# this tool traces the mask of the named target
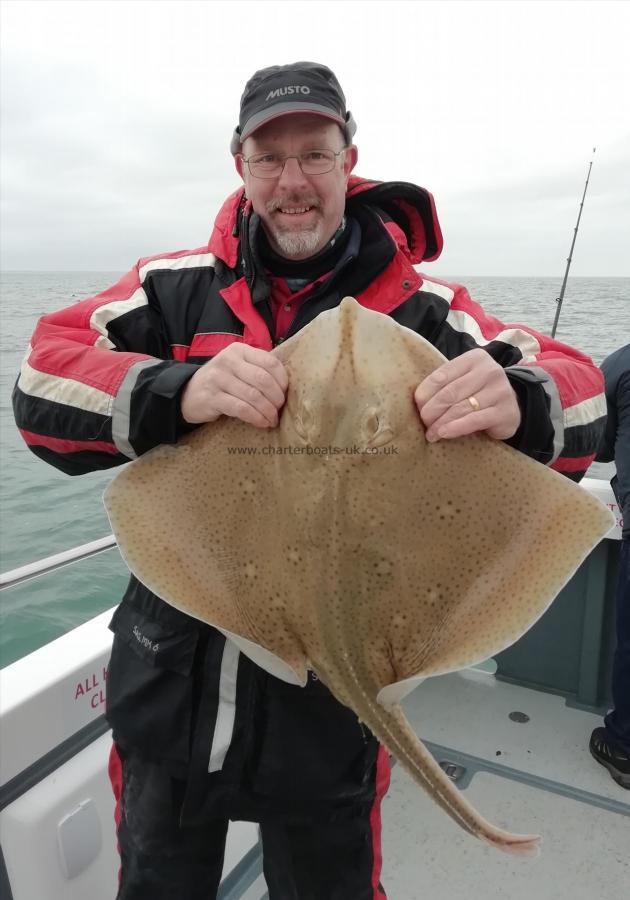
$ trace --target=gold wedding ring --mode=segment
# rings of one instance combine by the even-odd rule
[[[469,403],[474,411],[479,411],[480,409],[480,405],[476,397],[471,395],[467,399]]]

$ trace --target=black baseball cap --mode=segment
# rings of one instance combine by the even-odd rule
[[[338,123],[344,132],[346,143],[350,145],[357,127],[352,116],[346,109],[346,100],[338,80],[329,68],[319,63],[303,61],[281,66],[273,66],[257,71],[247,83],[241,98],[239,123],[233,134],[230,148],[233,155],[239,152],[241,143],[258,128],[274,119],[287,114],[306,112],[320,115]]]

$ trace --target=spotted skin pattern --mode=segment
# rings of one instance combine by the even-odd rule
[[[273,352],[284,364],[290,377],[287,398],[276,429],[259,429],[227,416],[201,427],[173,446],[157,447],[119,472],[106,491],[105,504],[124,560],[135,575],[166,602],[228,634],[253,660],[275,675],[304,685],[310,669],[365,723],[410,774],[462,828],[503,851],[527,855],[537,854],[538,836],[511,834],[486,822],[445,775],[406,721],[399,701],[423,679],[476,664],[515,642],[544,612],[584,558],[614,523],[608,510],[580,486],[484,434],[429,443],[412,396],[419,382],[445,360],[431,344],[389,318],[346,297],[336,309],[324,313]]]

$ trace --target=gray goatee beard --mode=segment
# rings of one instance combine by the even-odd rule
[[[320,223],[318,223],[310,229],[292,233],[273,230],[272,238],[279,252],[284,256],[288,258],[297,258],[314,255],[318,251],[321,242],[322,232]]]
[[[269,236],[278,252],[285,257],[291,259],[296,259],[308,257],[314,255],[320,248],[322,240],[322,222],[318,220],[310,226],[299,231],[293,231],[289,228],[285,229],[276,227],[272,224],[268,225]],[[306,198],[293,197],[280,200],[272,200],[267,205],[267,211],[271,213],[282,207],[291,205],[316,208],[320,209],[320,204],[317,198]]]

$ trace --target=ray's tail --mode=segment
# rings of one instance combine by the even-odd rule
[[[518,855],[536,857],[539,852],[540,836],[510,833],[489,823],[478,813],[444,772],[410,726],[400,706],[383,707],[370,697],[353,670],[352,679],[355,689],[350,699],[352,708],[378,739],[399,761],[412,777],[458,825],[469,833],[502,851]]]
[[[540,836],[515,834],[496,827],[483,818],[444,772],[410,726],[401,708],[397,706],[387,709],[375,704],[378,714],[377,721],[365,723],[397,758],[417,783],[427,791],[453,820],[470,833],[500,850],[518,855],[537,856],[539,852]]]

